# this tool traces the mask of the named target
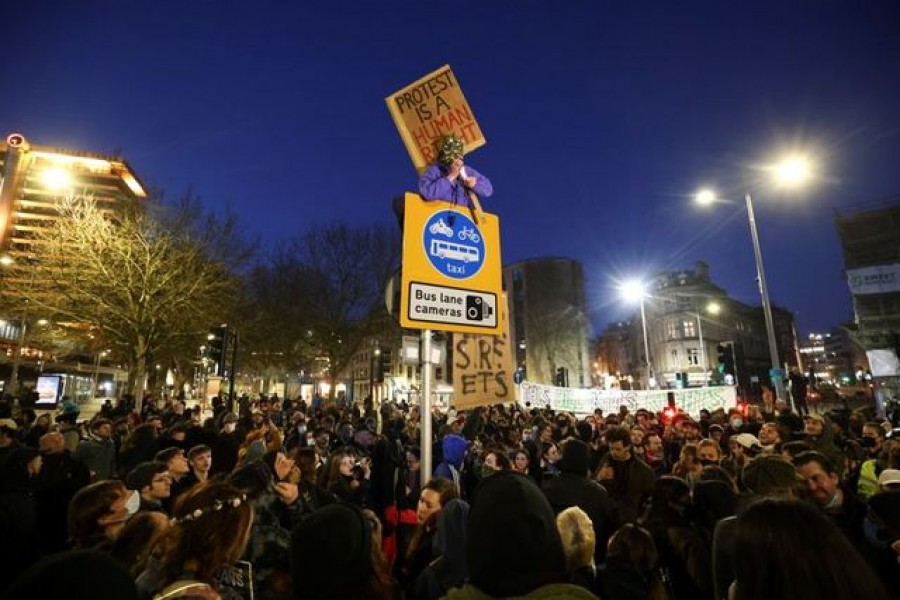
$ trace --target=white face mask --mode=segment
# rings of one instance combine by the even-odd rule
[[[140,495],[138,491],[133,491],[131,497],[127,500],[126,505],[126,509],[128,513],[129,518],[138,512],[140,505]]]

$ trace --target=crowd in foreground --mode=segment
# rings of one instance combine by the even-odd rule
[[[578,416],[530,406],[500,406],[433,413],[433,477],[422,478],[418,407],[398,403],[346,407],[262,397],[241,399],[233,413],[216,397],[209,417],[179,401],[146,399],[139,414],[127,399],[80,423],[76,405],[65,402],[59,414],[40,414],[0,404],[0,598],[172,599],[176,598],[341,599],[427,599],[548,598],[765,600],[895,598],[900,594],[900,431],[861,410],[799,416],[783,405],[748,406],[689,415],[640,411]]]

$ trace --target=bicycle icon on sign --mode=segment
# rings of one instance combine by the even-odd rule
[[[468,240],[474,243],[480,242],[481,238],[476,229],[465,226],[463,226],[460,230],[457,235],[458,238],[463,241]]]

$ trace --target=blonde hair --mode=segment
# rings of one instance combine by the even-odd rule
[[[570,572],[583,567],[594,565],[595,537],[592,521],[584,511],[577,507],[570,507],[557,515],[556,522],[563,544],[567,567]]]

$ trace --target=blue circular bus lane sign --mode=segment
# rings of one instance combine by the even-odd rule
[[[425,253],[433,267],[442,275],[457,280],[465,280],[478,273],[484,263],[485,257],[485,245],[483,237],[474,221],[464,214],[451,210],[442,210],[435,213],[426,221],[422,236]]]

